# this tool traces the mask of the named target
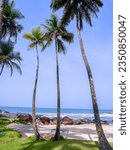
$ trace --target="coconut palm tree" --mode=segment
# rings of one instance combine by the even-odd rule
[[[81,51],[82,56],[86,69],[88,76],[90,87],[92,100],[94,115],[96,124],[96,128],[98,136],[101,149],[102,150],[112,150],[112,149],[106,138],[104,133],[103,130],[100,119],[98,106],[94,84],[93,78],[91,70],[85,51],[82,38],[81,35],[81,31],[83,28],[83,20],[84,20],[91,26],[92,26],[92,22],[91,19],[92,15],[95,15],[97,18],[97,13],[99,10],[99,8],[103,6],[103,3],[100,1],[102,0],[52,0],[51,7],[53,10],[54,11],[59,10],[57,9],[63,8],[63,16],[61,20],[61,24],[66,25],[68,25],[72,19],[76,18],[76,26],[79,40]]]
[[[46,35],[49,35],[50,39],[51,38],[50,42],[54,41],[55,43],[56,59],[56,74],[57,80],[56,78],[57,82],[57,121],[56,132],[54,138],[54,140],[60,140],[60,111],[61,113],[60,108],[61,110],[60,103],[60,87],[59,70],[59,66],[58,53],[59,53],[63,52],[65,55],[66,51],[66,48],[64,44],[64,41],[71,43],[73,42],[73,34],[67,31],[65,27],[60,25],[60,23],[56,15],[52,14],[54,15],[51,15],[51,19],[47,19],[46,22],[47,23],[43,25],[46,30]]]
[[[21,12],[17,9],[15,8],[15,4],[14,0],[12,0],[10,3],[9,0],[1,0],[2,2],[2,16],[1,14],[2,22],[2,37],[5,38],[6,36],[6,39],[8,35],[9,39],[12,37],[15,39],[15,43],[17,38],[18,33],[20,33],[21,32],[23,28],[22,25],[19,24],[17,20],[19,20],[23,18],[24,18],[24,17]]]
[[[5,42],[1,41],[0,50],[0,75],[1,75],[3,71],[5,66],[9,68],[10,68],[11,72],[11,77],[13,73],[13,70],[16,69],[21,75],[22,73],[20,66],[20,61],[22,60],[19,52],[14,52],[14,45],[11,41]]]
[[[44,47],[43,42],[48,39],[46,37],[44,33],[45,32],[41,32],[40,27],[35,27],[37,28],[32,29],[32,33],[26,33],[24,36],[24,38],[32,42],[30,43],[29,47],[30,49],[35,48],[36,50],[37,65],[36,70],[35,82],[34,87],[33,93],[32,104],[32,113],[33,125],[34,131],[36,138],[37,139],[41,139],[41,137],[38,131],[38,128],[36,122],[36,112],[35,108],[36,100],[37,86],[39,74],[39,57],[38,50],[38,46],[41,46],[43,50]]]

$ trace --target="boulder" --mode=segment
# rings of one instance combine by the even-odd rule
[[[1,117],[12,118],[16,118],[16,114],[14,113],[9,112],[4,110],[0,110],[0,115]]]
[[[89,119],[87,118],[79,120],[81,121],[81,124],[85,124],[93,122]]]
[[[105,121],[101,120],[101,123],[107,125],[109,124],[108,121],[104,120]]]
[[[17,117],[20,121],[31,122],[32,122],[32,116],[29,114],[23,113],[19,113],[18,112]]]
[[[73,120],[73,124],[75,125],[79,125],[82,124],[81,120]]]
[[[36,120],[37,125],[43,125],[43,124],[39,118],[37,119]]]
[[[67,117],[64,117],[61,121],[62,124],[67,125],[73,125],[74,124],[73,119],[70,118],[66,116]]]
[[[56,117],[51,119],[50,120],[50,124],[52,125],[56,125],[57,123],[57,118]]]
[[[39,120],[45,125],[49,125],[50,123],[50,118],[46,117],[40,117]]]
[[[0,110],[0,114],[9,113],[9,112],[4,110]]]
[[[109,122],[105,120],[101,120],[101,124],[109,124]],[[95,119],[94,119],[90,122],[95,123]]]

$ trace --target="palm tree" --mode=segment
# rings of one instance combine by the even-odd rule
[[[32,104],[32,113],[33,125],[34,131],[36,138],[37,139],[41,139],[41,137],[38,131],[38,128],[36,122],[36,113],[35,106],[36,100],[37,86],[39,74],[39,58],[38,49],[38,45],[42,47],[43,49],[44,45],[43,44],[44,40],[48,40],[47,39],[44,34],[44,32],[41,32],[40,27],[35,27],[37,28],[32,29],[32,33],[26,33],[24,36],[24,38],[32,42],[31,43],[29,46],[29,48],[34,48],[36,49],[37,65],[36,72],[35,81],[33,93]]]
[[[103,2],[102,4],[101,0],[65,0],[52,0],[51,7],[55,12],[57,10],[61,8],[65,9],[63,11],[64,13],[61,22],[61,24],[66,25],[68,25],[72,19],[76,18],[76,26],[79,40],[81,51],[82,56],[86,69],[88,76],[90,87],[92,100],[94,115],[96,124],[96,128],[98,136],[101,149],[102,150],[112,150],[112,148],[108,142],[103,131],[102,125],[101,124],[99,112],[95,89],[94,84],[93,78],[90,66],[88,62],[87,56],[86,56],[82,38],[81,36],[81,32],[80,32],[83,28],[83,20],[85,20],[91,27],[92,25],[91,16],[94,15],[97,17],[97,13],[99,10],[99,8],[103,6]]]
[[[46,22],[47,23],[43,25],[46,30],[46,34],[50,36],[51,40],[50,42],[53,41],[55,42],[56,59],[56,74],[57,80],[56,78],[57,82],[57,121],[56,132],[54,138],[54,140],[60,140],[60,111],[61,113],[60,108],[61,110],[60,103],[60,89],[59,72],[59,66],[58,53],[59,53],[63,52],[65,55],[66,51],[66,48],[64,44],[64,41],[71,43],[73,42],[73,34],[67,31],[65,27],[60,25],[59,21],[57,17],[58,16],[52,15],[51,14],[51,19],[47,19]]]
[[[14,45],[11,41],[5,42],[1,41],[0,50],[0,75],[1,75],[3,71],[5,66],[9,68],[10,68],[11,72],[11,77],[13,73],[13,69],[16,69],[21,75],[22,73],[20,66],[20,61],[22,60],[19,52],[14,52]]]
[[[8,36],[10,40],[11,37],[15,38],[15,42],[16,42],[18,33],[20,33],[21,32],[23,28],[22,25],[19,24],[17,20],[19,20],[23,18],[24,18],[24,17],[21,12],[17,9],[15,8],[15,4],[14,0],[12,0],[10,3],[9,0],[1,0],[3,4],[2,5],[2,10],[3,14],[2,12],[3,15],[1,16],[2,18],[2,37],[4,38]]]

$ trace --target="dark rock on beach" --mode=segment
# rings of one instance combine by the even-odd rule
[[[105,120],[101,120],[101,123],[104,124],[108,125],[109,123],[109,122]],[[94,118],[91,122],[91,123],[95,123],[95,119]]]
[[[32,116],[30,114],[26,113],[12,113],[4,110],[0,110],[0,116],[8,118],[16,118],[21,121],[24,121],[28,123],[32,123]],[[91,120],[87,118],[81,119],[76,119],[76,120],[71,118],[67,116],[66,116],[62,118],[61,119],[61,124],[66,125],[78,125],[82,124],[95,123],[95,119]],[[36,115],[36,121],[38,125],[56,125],[57,121],[57,117],[52,118],[46,117],[42,115]],[[113,123],[113,119],[111,122],[109,122],[105,120],[101,120],[101,123],[104,124],[108,125],[109,123]]]
[[[9,113],[11,112],[9,112],[4,110],[0,110],[0,114]]]
[[[73,120],[73,124],[75,125],[79,125],[82,124],[81,120]]]
[[[30,114],[24,113],[17,113],[17,115],[16,115],[19,120],[22,121],[28,122],[32,122],[32,116]]]
[[[1,117],[12,118],[16,118],[16,113],[11,113],[7,111],[3,110],[0,110],[0,115]]]
[[[66,116],[67,117],[65,117],[61,120],[61,124],[68,125],[73,125],[74,124],[73,119],[70,118]]]
[[[52,125],[56,125],[57,121],[57,117],[53,117],[55,118],[50,119],[50,124]]]
[[[50,123],[50,118],[46,117],[40,117],[39,120],[45,125],[49,125]]]

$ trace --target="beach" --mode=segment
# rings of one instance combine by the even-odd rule
[[[98,141],[95,124],[94,120],[91,120],[85,117],[85,114],[81,114],[75,113],[77,114],[71,113],[67,114],[64,114],[68,116],[62,116],[61,121],[61,131],[60,129],[61,134],[64,138],[71,139],[81,140]],[[15,130],[20,132],[23,138],[24,137],[29,137],[34,135],[34,131],[31,122],[32,124],[32,119],[31,114],[27,113],[19,113],[9,112],[4,110],[0,110],[1,113],[0,113],[2,117],[5,117],[10,119],[10,120],[14,119],[25,122],[25,124],[18,124],[14,122],[13,122],[6,127],[7,128]],[[46,138],[50,138],[54,136],[56,127],[56,117],[51,114],[53,113],[50,113],[47,118],[47,116],[43,115],[37,115],[37,124],[39,131],[39,132],[42,136]],[[112,121],[110,121],[102,120],[102,126],[107,139],[111,142],[113,141],[113,126]],[[109,114],[107,114],[108,120],[111,120],[109,119],[112,114],[107,113]],[[83,117],[84,115],[84,118],[80,118],[78,117]],[[106,113],[103,114],[106,115]],[[71,119],[70,117],[71,115]]]
[[[70,139],[85,140],[98,141],[98,138],[96,132],[95,124],[91,123],[90,124],[76,125],[61,125],[61,136],[62,134],[65,138]],[[22,124],[14,124],[14,123],[7,126],[8,128],[20,131],[23,137],[28,137],[34,135],[34,132],[31,124],[24,125]],[[55,131],[56,125],[46,125],[40,126],[39,124],[38,128],[40,133],[43,137],[49,137],[54,135]],[[113,126],[111,125],[102,125],[104,130],[104,132],[108,141],[112,142],[113,140]]]

